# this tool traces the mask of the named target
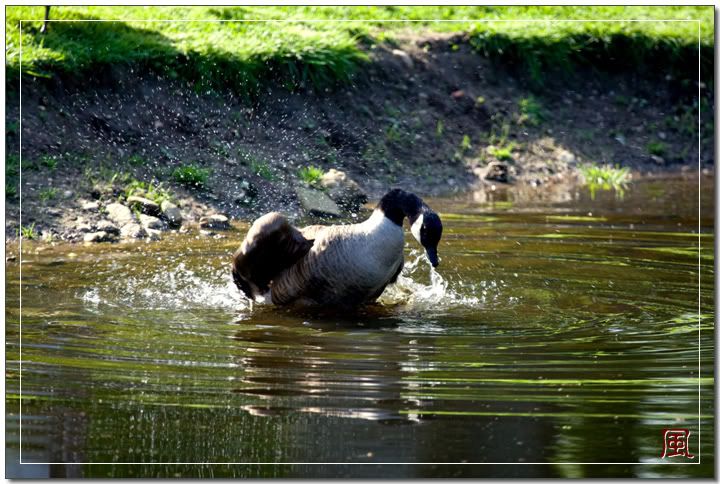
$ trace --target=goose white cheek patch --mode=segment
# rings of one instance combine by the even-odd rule
[[[411,232],[414,237],[417,241],[421,243],[421,238],[420,233],[423,222],[423,216],[421,213],[418,218],[416,220],[411,226]]]

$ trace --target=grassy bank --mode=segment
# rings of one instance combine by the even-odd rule
[[[706,80],[711,78],[713,39],[713,7],[385,7],[51,7],[51,20],[80,20],[84,22],[53,22],[46,34],[39,33],[42,22],[23,22],[21,62],[19,20],[43,19],[44,7],[7,7],[6,26],[7,78],[10,89],[17,83],[21,65],[25,75],[41,77],[70,76],[81,78],[91,71],[118,65],[145,67],[193,82],[198,89],[223,85],[248,94],[269,79],[294,87],[307,84],[321,87],[348,79],[367,58],[365,46],[377,42],[391,42],[395,32],[411,30],[467,32],[469,42],[480,53],[525,71],[533,83],[541,86],[544,72],[570,69],[583,64],[603,69],[653,69],[662,65],[662,71],[683,79],[697,78],[698,22],[663,22],[659,20],[700,20],[700,39]],[[157,19],[187,20],[191,22],[164,22]],[[113,19],[121,22],[90,22],[101,19]],[[430,21],[426,19],[463,20],[456,22]],[[284,23],[250,21],[274,19]],[[594,20],[590,22],[569,22],[565,20]],[[635,22],[629,20],[656,20]]]

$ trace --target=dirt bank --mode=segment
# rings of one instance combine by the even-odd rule
[[[132,194],[128,187],[157,187],[180,208],[187,228],[207,214],[222,213],[232,218],[249,219],[273,209],[302,215],[295,188],[301,182],[297,171],[306,166],[346,171],[373,198],[396,185],[427,195],[481,186],[515,186],[525,190],[540,190],[578,176],[578,167],[589,163],[622,165],[642,174],[697,169],[697,85],[671,78],[659,71],[651,78],[586,70],[546,79],[542,92],[532,92],[522,76],[475,53],[462,36],[403,37],[397,44],[368,47],[371,60],[350,84],[320,93],[307,89],[292,93],[272,84],[255,99],[243,99],[230,92],[204,92],[195,86],[120,67],[85,80],[27,78],[22,85],[22,183],[19,187],[20,116],[17,93],[9,93],[7,110],[6,239],[19,233],[20,197],[22,191],[22,227],[33,227],[32,236],[55,240],[82,241],[86,233],[107,217],[107,206]],[[712,95],[703,89],[701,163],[704,168],[713,167]],[[188,167],[203,175],[191,183],[181,175]]]

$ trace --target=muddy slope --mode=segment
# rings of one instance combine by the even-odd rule
[[[190,222],[207,213],[221,212],[233,218],[249,219],[272,209],[301,214],[294,188],[300,166],[344,169],[373,197],[395,185],[427,194],[505,183],[540,189],[578,175],[577,167],[586,162],[618,164],[642,172],[697,169],[697,112],[692,108],[698,85],[672,79],[659,72],[652,78],[587,71],[558,76],[549,74],[542,92],[531,92],[523,77],[476,54],[461,37],[404,38],[399,45],[380,45],[370,50],[372,62],[356,75],[353,84],[317,92],[309,88],[292,94],[280,86],[270,86],[255,99],[242,99],[229,92],[199,92],[194,86],[118,68],[85,81],[29,79],[22,84],[22,223],[55,240],[83,240],[76,226],[88,223],[81,206],[95,199],[106,205],[118,199],[133,180],[164,184]],[[8,166],[20,148],[17,95],[10,92],[6,114]],[[172,180],[175,168],[190,164],[211,170],[205,188],[189,188]],[[702,166],[713,166],[711,94],[704,94]],[[18,229],[19,196],[6,196],[6,237],[14,237]],[[5,187],[17,186],[17,177],[10,172]]]

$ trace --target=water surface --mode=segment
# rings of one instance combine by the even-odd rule
[[[221,238],[171,236],[158,243],[47,247],[24,242],[21,261],[7,264],[7,476],[248,476],[383,476],[568,476],[711,477],[713,468],[714,236],[712,178],[702,181],[700,220],[697,179],[642,180],[629,187],[622,198],[605,191],[592,198],[584,188],[570,193],[561,201],[521,201],[508,194],[465,194],[428,202],[441,213],[445,227],[438,273],[432,272],[408,234],[405,271],[397,286],[389,288],[378,305],[345,315],[302,314],[247,303],[232,284],[228,264],[246,226]],[[690,458],[661,459],[666,428],[690,429]],[[20,363],[20,317],[22,312],[22,367]]]

